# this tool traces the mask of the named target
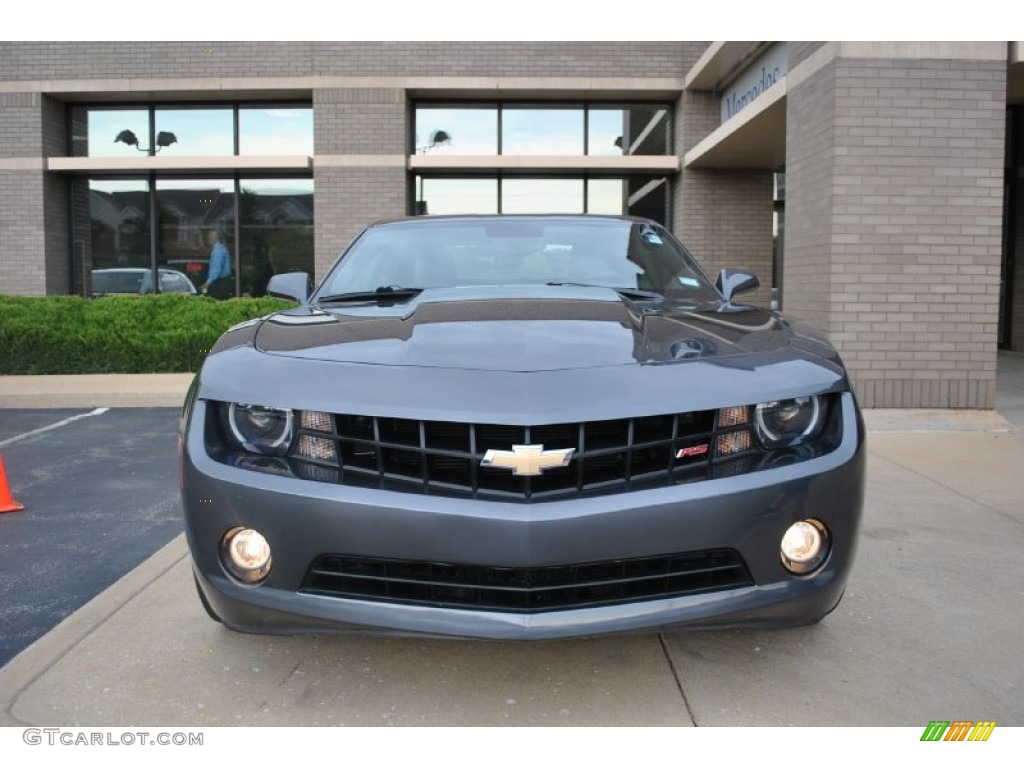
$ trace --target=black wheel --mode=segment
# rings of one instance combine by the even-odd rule
[[[217,615],[208,601],[200,586],[197,578],[194,573],[194,580],[199,599],[208,616],[213,620],[219,623],[222,623],[222,619]]]

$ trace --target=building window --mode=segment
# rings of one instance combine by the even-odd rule
[[[186,107],[184,108],[159,108],[155,110],[155,127],[157,138],[157,146],[161,146],[160,137],[161,133],[173,135],[174,142],[161,147],[160,156],[224,156],[236,154],[234,138],[234,111],[229,108],[208,108]]]
[[[240,183],[239,206],[239,255],[238,266],[242,295],[261,296],[266,295],[266,287],[271,275],[287,272],[304,272],[314,274],[313,179],[292,178],[288,179],[242,179]]]
[[[145,109],[91,109],[77,108],[72,111],[71,139],[72,143],[71,154],[76,156],[109,157],[137,156],[138,152],[133,146],[114,140],[122,131],[129,130],[142,141],[148,141],[149,133],[149,111]]]
[[[664,156],[673,154],[669,103],[529,103],[525,102],[463,103],[421,102],[414,105],[413,146],[416,154],[450,156],[582,157],[635,155]],[[623,170],[615,163],[556,161],[566,169],[554,171],[547,162],[537,162],[535,167],[509,168],[474,158],[472,176],[464,164],[431,161],[417,164],[418,168],[431,168],[411,177],[413,212],[419,215],[549,213],[583,213],[645,216],[668,226],[669,213],[667,177],[655,177],[643,169]]]
[[[241,106],[238,111],[239,155],[313,155],[313,110],[308,107],[253,107]]]
[[[74,290],[87,296],[93,294],[93,276],[97,270],[124,269],[150,271],[131,292],[174,291],[206,288],[216,297],[264,295],[270,276],[283,271],[314,271],[313,230],[313,179],[308,175],[258,175],[245,171],[176,173],[141,169],[138,173],[71,178]],[[73,105],[68,112],[71,155],[82,157],[136,157],[150,155],[189,157],[217,157],[313,154],[313,114],[309,104],[283,103]],[[111,277],[103,276],[101,282],[112,286]]]
[[[578,107],[543,108],[517,105],[505,107],[502,112],[501,131],[501,155],[558,155],[569,156],[585,154],[584,110]]]
[[[415,108],[413,145],[416,154],[558,156],[672,155],[670,108],[666,103],[612,104],[530,104],[509,102],[496,104],[451,104],[419,103]]]
[[[310,106],[292,104],[270,105],[150,105],[144,106],[74,106],[70,112],[71,155],[92,157],[135,156],[146,153],[166,156],[313,155],[313,115]]]
[[[422,106],[416,109],[413,141],[415,152],[445,155],[498,155],[498,110],[492,105],[469,107]]]
[[[234,257],[238,250],[234,247],[235,184],[233,179],[169,179],[157,178],[156,183],[158,221],[156,261],[158,267],[185,273],[196,287],[218,298],[225,298],[235,295],[237,265]]]
[[[499,212],[498,203],[498,181],[497,177],[483,178],[428,178],[416,176],[417,194],[416,200],[420,203],[418,213],[436,215],[495,214]]]
[[[88,179],[76,181],[76,185],[84,195],[76,196],[75,213],[78,245],[87,246],[90,254],[90,269],[104,270],[150,268],[150,190],[147,180]]]
[[[609,215],[632,215],[648,218],[668,226],[669,220],[668,178],[663,176],[640,175],[620,177],[570,175],[550,176],[531,176],[490,174],[486,176],[416,176],[413,180],[417,214],[424,215],[511,214],[534,213],[583,213]]]
[[[152,275],[160,271],[160,291],[191,292],[182,280],[186,280],[197,292],[205,289],[216,298],[265,295],[267,283],[273,274],[294,271],[314,272],[313,179],[297,177],[256,178],[238,175],[228,178],[181,178],[151,174],[141,179],[74,178],[71,183],[75,291],[86,296],[101,292],[154,293]],[[155,218],[155,232],[149,224]]]
[[[502,205],[501,212],[509,214],[565,213],[585,213],[584,195],[585,180],[581,178],[509,178],[502,181],[501,196]]]

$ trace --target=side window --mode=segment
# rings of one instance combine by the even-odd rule
[[[161,292],[168,293],[185,293],[189,292],[185,280],[179,275],[169,274],[161,275]]]

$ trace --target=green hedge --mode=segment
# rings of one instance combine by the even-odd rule
[[[27,297],[0,296],[0,374],[56,374],[190,372],[197,370],[206,354],[220,335],[234,324],[293,305],[275,298],[215,300],[207,297],[168,294],[156,296],[110,296],[87,300],[71,296]]]

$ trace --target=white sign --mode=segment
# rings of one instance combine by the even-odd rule
[[[728,90],[723,93],[721,105],[721,119],[723,123],[744,109],[786,75],[788,67],[788,55],[785,43],[779,43],[771,47],[760,56],[730,84]]]

